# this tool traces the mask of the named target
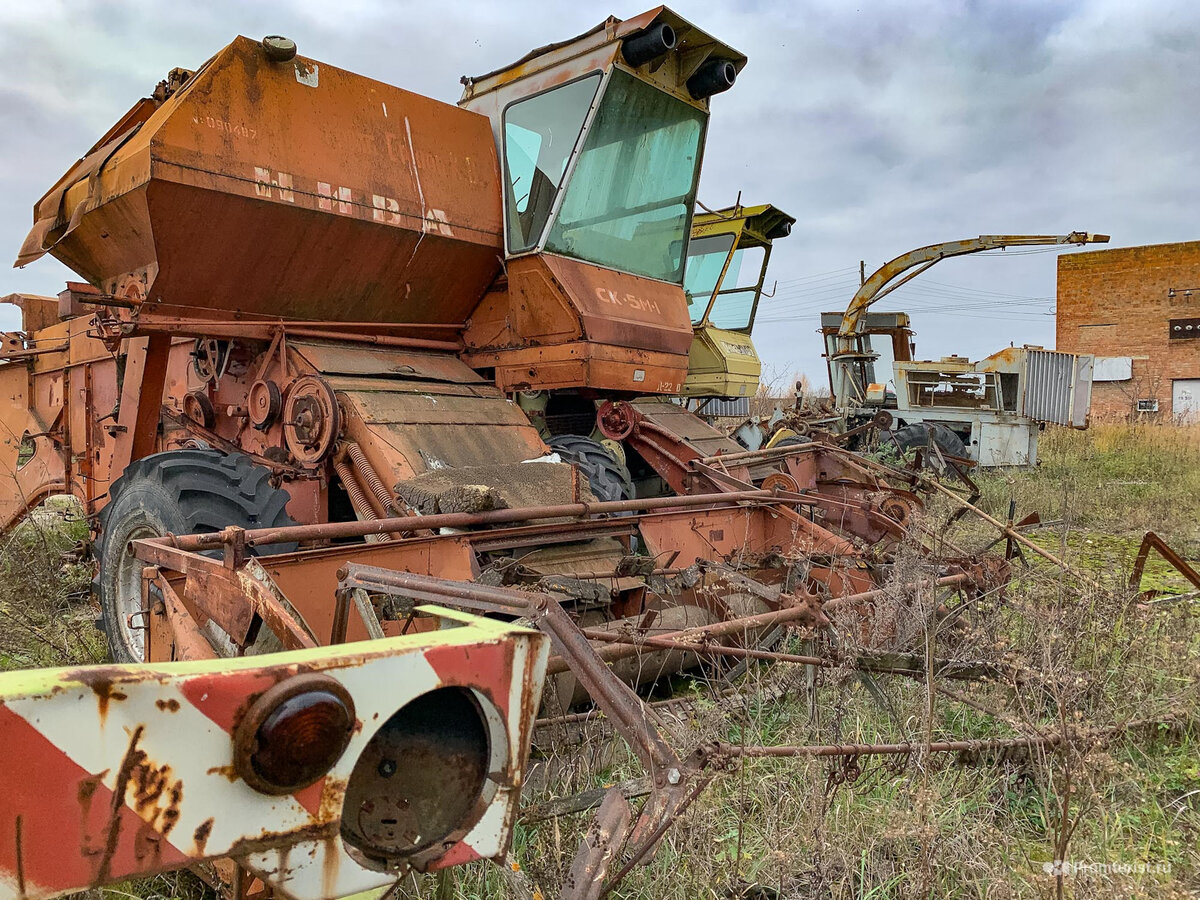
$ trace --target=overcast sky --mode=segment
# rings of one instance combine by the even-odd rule
[[[1114,247],[1198,239],[1196,203],[1200,169],[1200,4],[1126,0],[867,3],[676,0],[672,8],[749,56],[749,64],[731,92],[715,97],[699,197],[706,205],[771,202],[798,218],[791,237],[777,245],[770,276],[779,288],[763,309],[755,340],[767,367],[784,375],[798,370],[824,381],[816,313],[843,309],[857,286],[860,258],[870,271],[901,252],[930,243],[992,233],[1064,233],[1075,229],[1111,233]],[[236,35],[287,34],[305,55],[452,103],[459,99],[459,75],[489,72],[539,45],[573,36],[612,14],[626,18],[641,11],[637,4],[523,0],[276,2],[9,2],[0,11],[0,258],[13,259],[32,221],[32,204],[126,109],[175,66],[194,68]],[[956,353],[978,358],[1012,343],[1052,345],[1056,253],[1008,253],[945,261],[880,304],[912,312],[920,358]],[[7,275],[0,290],[56,294],[70,273],[49,257]],[[0,328],[17,327],[10,313],[0,313]]]

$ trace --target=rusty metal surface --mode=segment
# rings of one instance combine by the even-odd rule
[[[0,737],[8,763],[0,773],[0,793],[5,799],[5,814],[0,817],[0,898],[35,900],[231,856],[266,885],[298,900],[321,900],[389,886],[411,865],[433,868],[504,853],[515,816],[520,772],[524,769],[547,641],[536,633],[445,611],[458,627],[363,645],[264,657],[170,664],[93,667],[0,674]],[[444,689],[460,690],[471,687],[499,726],[490,735],[486,765],[495,786],[478,817],[472,810],[449,823],[445,842],[407,854],[393,871],[366,865],[346,847],[345,818],[381,795],[369,790],[349,805],[356,766],[365,758],[379,771],[370,749],[379,725],[414,702]],[[240,710],[276,687],[284,690],[297,677],[334,684],[352,700],[357,723],[345,749],[313,786],[282,794],[263,794],[239,777],[234,753]],[[436,782],[443,758],[422,771],[414,758],[406,776]]]
[[[1141,582],[1151,548],[1155,550],[1175,569],[1196,588],[1200,590],[1200,574],[1179,554],[1166,544],[1160,536],[1153,532],[1147,532],[1139,548],[1129,582],[1129,589],[1145,596],[1154,592],[1141,592]]]
[[[539,254],[509,261],[506,279],[485,297],[463,336],[467,349],[466,360],[476,367],[486,366],[498,368],[498,382],[505,390],[581,387],[644,393],[676,393],[686,374],[691,328],[682,287],[644,278],[561,257]]]
[[[501,218],[498,162],[487,119],[302,56],[286,62],[271,62],[258,42],[238,37],[155,110],[138,129],[97,152],[92,180],[81,167],[68,174],[65,194],[53,192],[38,205],[38,220],[75,224],[51,252],[111,295],[135,284],[142,297],[210,309],[259,311],[281,316],[324,320],[446,322],[463,321],[499,269]],[[203,209],[205,229],[195,230],[195,215]],[[109,232],[124,236],[118,241],[100,239]]]
[[[483,384],[485,379],[456,357],[442,353],[407,351],[395,349],[348,346],[344,342],[299,340],[294,339],[289,342],[289,347],[307,359],[316,371],[326,375],[353,375],[438,381],[456,384]]]

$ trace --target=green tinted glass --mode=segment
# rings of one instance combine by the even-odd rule
[[[734,253],[710,315],[710,321],[716,327],[729,330],[743,330],[748,329],[758,292],[758,287],[763,268],[765,253],[762,247],[743,247]]]
[[[620,70],[615,70],[602,99],[565,192],[561,208],[548,236],[545,249],[624,271],[666,281],[682,283],[683,253],[694,194],[706,113]]]
[[[504,135],[508,244],[510,252],[520,252],[536,246],[547,220],[571,154],[602,76],[598,73],[516,103],[506,110],[504,117]]]
[[[693,239],[689,242],[685,274],[684,285],[688,297],[689,309],[693,324],[698,323],[702,317],[725,264],[734,240],[734,234],[717,234]]]

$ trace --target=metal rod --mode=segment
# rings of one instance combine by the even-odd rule
[[[1060,733],[1043,733],[1037,736],[972,740],[942,741],[929,743],[917,742],[886,744],[863,744],[788,746],[741,746],[722,743],[716,756],[744,756],[753,758],[900,755],[921,752],[971,752],[1041,746],[1051,746],[1063,743],[1065,739],[1080,740],[1103,740],[1125,733],[1177,722],[1174,718],[1139,720],[1093,729]]]
[[[740,461],[748,459],[752,462],[765,461],[801,452],[825,447],[825,444],[814,442],[800,444],[790,444],[786,446],[741,451],[702,458],[696,461],[708,465]]]
[[[747,491],[590,503],[578,503],[496,510],[479,513],[452,513],[424,516],[406,516],[386,518],[371,522],[324,523],[248,530],[244,532],[247,545],[252,546],[286,542],[363,537],[370,534],[467,527],[528,521],[551,518],[585,518],[608,513],[726,505],[748,501],[775,503],[808,502],[781,495],[771,490]],[[231,540],[231,533],[222,531],[192,535],[169,535],[152,541],[191,552],[210,549]]]
[[[200,320],[184,321],[156,321],[134,322],[127,332],[123,327],[119,336],[125,337],[152,334],[159,334],[234,339],[268,340],[279,325],[275,322],[251,321],[236,323],[217,323]],[[326,339],[391,347],[457,352],[462,349],[460,342],[333,330],[329,328],[294,327],[284,324],[288,336]]]
[[[581,628],[582,633],[591,640],[617,644],[624,644],[655,649],[680,650],[703,655],[728,656],[738,658],[794,663],[827,667],[837,667],[837,662],[821,657],[805,656],[781,652],[732,647],[717,644],[690,642],[654,636],[623,635],[590,628]]]
[[[1002,739],[947,741],[924,743],[819,745],[805,746],[749,746],[723,745],[722,749],[728,756],[743,756],[751,758],[895,755],[911,754],[921,752],[949,752],[995,750],[1056,744],[1062,741],[1062,735],[1047,735],[1043,737],[1025,737]]]
[[[1008,537],[1057,566],[1067,573],[1079,578],[1086,583],[1095,585],[1094,581],[1051,553],[1030,540],[1017,530],[994,518],[936,480],[924,478],[922,480],[998,529]]]
[[[811,616],[813,611],[810,607],[801,605],[776,611],[738,618],[705,626],[701,626],[660,635],[659,639],[674,640],[683,640],[695,638],[723,636],[798,620]],[[820,609],[827,612],[852,604],[877,599],[892,589],[877,589],[826,601]],[[607,662],[640,654],[640,647],[635,645],[612,643],[596,651],[600,658]],[[929,585],[937,587],[961,585],[970,579],[965,574],[940,577]],[[569,669],[568,663],[561,659],[550,659],[547,670],[548,675],[558,674]],[[898,588],[903,591],[915,590],[922,585],[911,583]]]

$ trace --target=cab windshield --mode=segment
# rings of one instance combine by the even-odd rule
[[[562,189],[561,205],[545,237],[545,250],[642,276],[680,284],[707,114],[620,69],[612,72],[565,188],[561,184],[579,133],[600,79],[597,74],[513,104],[506,112],[504,122],[508,248],[513,254],[534,249],[545,232],[555,198]]]

